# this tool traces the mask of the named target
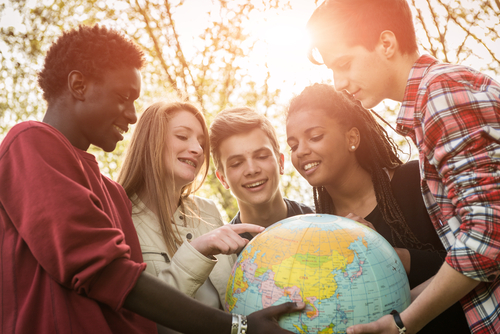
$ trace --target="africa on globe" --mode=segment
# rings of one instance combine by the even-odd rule
[[[254,238],[240,254],[234,267],[227,286],[225,309],[232,313],[247,315],[260,309],[290,301],[304,301],[307,307],[304,311],[282,316],[279,321],[282,327],[295,333],[346,333],[347,327],[356,324],[372,322],[394,310],[401,312],[410,304],[410,292],[408,280],[404,268],[392,246],[374,230],[347,218],[324,214],[309,214],[291,217],[274,224]]]

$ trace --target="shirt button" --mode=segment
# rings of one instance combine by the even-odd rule
[[[179,219],[183,220],[185,218],[182,216],[183,215],[179,216]]]
[[[192,234],[190,233],[189,232],[186,236],[187,239],[190,240],[192,239]]]

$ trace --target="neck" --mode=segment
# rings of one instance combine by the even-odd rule
[[[397,56],[397,65],[393,67],[396,69],[394,75],[394,86],[395,88],[394,95],[388,98],[396,101],[401,102],[403,101],[409,74],[413,66],[420,56],[417,50],[413,53],[408,55],[406,54]]]
[[[361,217],[365,217],[373,211],[377,204],[376,199],[375,192],[371,176],[365,169],[358,165],[350,169],[349,174],[342,178],[340,182],[324,186],[331,197],[335,208],[335,214],[339,216],[345,216],[352,213]]]
[[[88,150],[90,143],[85,140],[80,132],[79,127],[75,120],[75,108],[62,97],[50,102],[49,105],[42,121],[45,123],[50,125],[62,133],[70,142],[75,147],[84,151]]]
[[[281,194],[282,193],[278,193],[273,200],[265,203],[254,205],[250,205],[246,203],[238,203],[240,211],[240,218],[242,223],[248,223],[258,225],[266,228],[271,225],[283,219],[287,218],[288,211],[285,203]]]

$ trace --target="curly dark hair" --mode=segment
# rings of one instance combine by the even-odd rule
[[[97,24],[91,27],[82,25],[75,29],[65,32],[50,46],[45,59],[43,68],[38,74],[38,83],[43,91],[43,98],[48,102],[59,96],[67,86],[67,79],[70,72],[77,69],[86,76],[95,80],[101,80],[107,71],[129,67],[141,69],[145,62],[144,54],[139,46],[117,31]]]
[[[391,244],[395,245],[396,238],[406,246],[421,249],[423,245],[411,231],[393,194],[389,179],[384,168],[392,169],[404,164],[399,158],[397,153],[398,149],[393,139],[389,137],[388,133],[375,119],[371,111],[366,109],[350,95],[345,92],[337,92],[332,85],[317,83],[304,89],[301,94],[291,100],[286,117],[294,113],[305,109],[312,110],[323,110],[347,129],[355,127],[360,131],[360,143],[355,153],[356,158],[361,167],[370,173],[375,191],[377,202],[383,217],[391,229],[392,239]],[[316,213],[335,214],[335,206],[330,196],[324,187],[313,187],[313,191]]]

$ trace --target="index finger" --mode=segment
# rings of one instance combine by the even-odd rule
[[[261,226],[253,224],[250,224],[243,223],[239,224],[232,224],[228,225],[232,230],[238,234],[240,234],[246,232],[254,233],[258,233],[262,232],[265,228]]]

